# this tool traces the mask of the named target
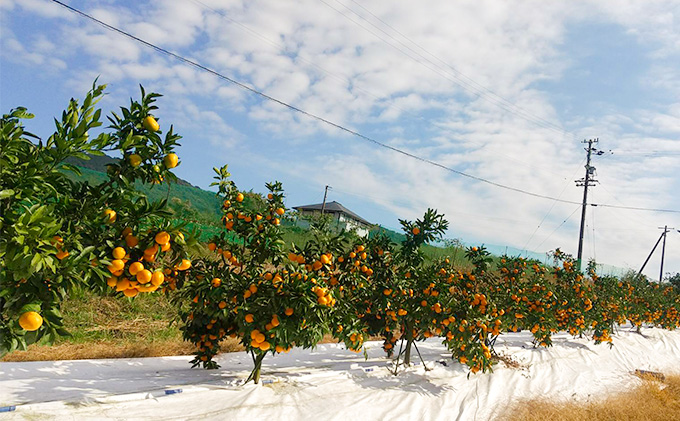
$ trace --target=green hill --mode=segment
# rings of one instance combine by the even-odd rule
[[[195,186],[179,178],[177,183],[167,183],[153,186],[137,183],[135,187],[151,201],[167,199],[169,205],[175,213],[176,219],[189,222],[189,229],[198,228],[201,232],[201,240],[207,240],[220,230],[220,220],[222,216],[220,209],[221,201],[214,192],[207,191]],[[94,185],[104,182],[107,178],[106,171],[106,166],[119,160],[108,156],[91,156],[89,160],[71,159],[66,161],[80,168],[82,175],[74,177]],[[284,220],[283,224],[286,240],[292,241],[302,246],[309,237],[306,230],[295,226],[292,222]],[[402,234],[382,227],[378,227],[370,233],[374,235],[381,231],[398,244],[406,237]],[[258,195],[252,192],[248,195]]]
[[[222,215],[220,209],[221,201],[214,192],[203,190],[181,179],[176,182],[159,185],[148,185],[140,183],[136,183],[137,190],[146,195],[149,201],[159,201],[167,198],[170,209],[174,211],[176,219],[187,222],[189,231],[197,227],[201,232],[201,240],[207,240],[220,230],[219,222]],[[92,155],[90,160],[70,159],[68,163],[78,166],[82,173],[79,177],[69,171],[68,175],[96,186],[107,179],[106,166],[119,160],[106,156],[98,157]]]

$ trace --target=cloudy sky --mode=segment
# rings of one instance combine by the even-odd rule
[[[593,158],[598,185],[589,191],[590,203],[673,210],[677,212],[636,211],[607,207],[588,207],[584,256],[613,266],[638,269],[660,235],[659,225],[680,228],[680,4],[680,0],[504,1],[459,1],[251,0],[81,1],[64,2],[114,26],[294,106],[403,151],[492,182],[567,201],[580,202],[583,191],[573,181],[584,176],[584,139],[597,138],[604,154]],[[329,200],[337,200],[370,221],[396,229],[399,218],[417,218],[430,206],[444,212],[450,221],[449,238],[459,238],[470,244],[491,244],[543,253],[557,247],[576,254],[581,206],[532,196],[470,179],[379,146],[274,103],[106,29],[46,0],[0,0],[0,103],[3,112],[22,104],[37,115],[28,128],[43,137],[51,134],[52,120],[72,97],[82,97],[96,77],[110,88],[102,106],[108,112],[138,96],[138,85],[163,94],[157,116],[163,129],[172,124],[183,137],[178,175],[207,190],[213,167],[228,163],[238,186],[263,192],[265,181],[282,180],[289,206],[321,202],[325,185],[330,185]],[[680,272],[680,232],[667,235],[666,271]],[[658,278],[660,255],[658,250],[644,273]]]

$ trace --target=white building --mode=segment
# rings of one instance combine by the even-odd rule
[[[308,228],[310,224],[310,217],[313,215],[320,215],[323,207],[323,213],[332,216],[334,222],[334,226],[340,229],[351,230],[355,230],[358,235],[364,237],[368,235],[372,224],[348,209],[338,202],[333,201],[326,203],[324,208],[322,203],[302,206],[293,207],[300,215],[297,221],[297,225],[304,228]]]

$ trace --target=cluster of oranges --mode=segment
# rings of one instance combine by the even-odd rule
[[[283,207],[276,207],[270,206],[267,212],[256,212],[248,211],[244,205],[245,195],[239,192],[234,195],[233,200],[228,199],[224,200],[223,205],[224,215],[222,219],[225,228],[229,231],[234,230],[241,231],[248,228],[253,224],[258,232],[264,231],[265,227],[265,221],[275,226],[279,226],[281,222],[280,217],[284,215],[285,211]],[[269,194],[269,199],[273,200],[273,195]]]
[[[178,271],[183,271],[191,268],[191,260],[183,259],[177,266],[163,268],[155,262],[162,257],[162,253],[168,252],[171,248],[171,235],[165,231],[161,231],[155,234],[153,244],[142,251],[138,249],[139,239],[133,234],[132,229],[128,227],[123,230],[121,234],[128,249],[122,246],[115,247],[111,252],[112,259],[107,268],[111,275],[107,280],[107,285],[129,297],[133,297],[140,293],[156,291],[166,280],[173,280],[172,276],[176,276]],[[177,237],[184,241],[184,235],[178,231]],[[131,253],[139,257],[135,259],[131,258]]]

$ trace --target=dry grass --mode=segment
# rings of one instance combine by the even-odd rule
[[[671,375],[660,381],[650,376],[644,378],[643,383],[638,387],[628,392],[612,395],[596,401],[584,403],[576,402],[555,402],[543,399],[524,401],[513,406],[506,420],[511,421],[541,421],[545,420],[556,421],[611,421],[628,420],[632,421],[667,420],[680,420],[680,375]]]
[[[0,361],[10,362],[44,361],[90,359],[156,357],[165,356],[192,355],[195,349],[190,343],[179,339],[171,339],[146,343],[106,341],[101,341],[81,343],[62,343],[54,346],[38,345],[30,345],[26,351],[15,351],[4,356]],[[235,352],[245,350],[236,339],[228,338],[220,344],[222,352]]]
[[[64,343],[52,346],[32,345],[25,351],[14,351],[1,359],[6,362],[12,361],[16,362],[33,361],[70,360],[85,359],[151,357],[175,355],[184,355],[191,354],[193,349],[188,342],[178,341],[163,341],[149,344],[119,343],[108,341],[99,341],[88,343]]]

